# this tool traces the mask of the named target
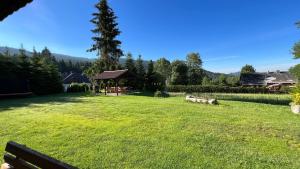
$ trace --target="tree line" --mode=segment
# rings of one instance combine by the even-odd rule
[[[294,54],[294,59],[299,59],[300,57],[300,41],[298,42],[293,46],[292,51],[293,56]],[[293,68],[292,66],[289,70],[291,74],[292,73],[295,77],[297,77],[298,80],[300,80],[300,64],[295,65]],[[300,28],[300,21],[296,23],[296,25],[299,29]]]
[[[11,55],[7,49],[4,53],[0,53],[0,74],[2,85],[13,83],[16,81],[22,81],[26,83],[22,85],[28,85],[29,89],[28,90],[38,95],[41,95],[53,93],[58,93],[62,91],[62,83],[60,73],[59,73],[56,59],[52,55],[49,49],[45,48],[40,52],[38,52],[34,49],[31,57],[27,56],[25,51],[22,46],[18,54]]]

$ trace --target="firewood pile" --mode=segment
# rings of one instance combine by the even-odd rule
[[[211,99],[207,98],[199,97],[189,95],[187,96],[186,97],[186,101],[197,103],[208,104],[215,105],[219,104],[218,103],[216,99]]]

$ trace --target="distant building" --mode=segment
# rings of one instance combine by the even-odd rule
[[[85,83],[89,85],[91,85],[91,83],[89,79],[84,75],[79,73],[72,73],[71,71],[71,73],[65,76],[62,77],[64,77],[63,80],[64,91],[66,92],[69,87],[72,83]]]
[[[277,86],[293,86],[298,83],[298,82],[295,77],[292,76],[289,72],[283,71],[278,71],[274,72],[258,73],[256,73],[242,74],[240,80],[241,85],[244,86],[253,86],[257,87],[262,86],[272,87]]]

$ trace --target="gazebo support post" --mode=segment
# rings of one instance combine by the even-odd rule
[[[107,83],[105,79],[104,82],[105,95],[107,95],[107,89],[106,91]]]
[[[115,87],[116,85],[115,89],[116,87],[117,97],[119,95],[118,86],[118,80],[119,79],[115,80]]]

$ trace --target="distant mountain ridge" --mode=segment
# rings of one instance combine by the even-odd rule
[[[79,61],[86,62],[84,61],[91,62],[95,60],[96,59],[91,59],[82,57],[78,57],[61,54],[53,53],[51,54],[58,60],[63,60],[67,61],[70,60],[74,62],[81,62]],[[0,52],[3,53],[8,49],[9,53],[13,55],[19,53],[19,49],[8,47],[0,47]],[[31,56],[32,56],[32,52],[25,50],[26,51],[26,55]]]
[[[73,62],[92,62],[96,60],[94,59],[87,58],[81,57],[69,56],[69,55],[53,53],[52,54],[56,59],[57,60],[63,60],[67,61],[71,60]],[[19,53],[19,49],[8,47],[1,47],[0,45],[0,53],[4,53],[8,48],[9,53],[13,55]],[[209,77],[213,79],[217,78],[218,76],[222,74],[223,73],[217,73],[205,70],[204,69],[205,74]],[[125,58],[120,58],[120,64],[124,65],[126,60]],[[144,65],[145,69],[147,69],[149,61],[144,60]],[[236,76],[240,74],[238,73],[233,73],[231,74],[226,74],[224,75],[231,76]],[[28,56],[32,56],[32,52],[25,50],[25,51]]]

